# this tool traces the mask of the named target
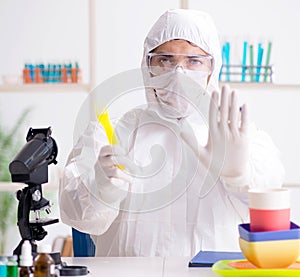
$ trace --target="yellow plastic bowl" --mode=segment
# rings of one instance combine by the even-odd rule
[[[297,260],[300,255],[300,239],[286,240],[261,241],[257,242],[249,242],[239,237],[239,244],[242,252],[249,262],[260,268],[286,268],[292,264]]]

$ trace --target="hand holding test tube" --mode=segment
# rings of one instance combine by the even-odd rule
[[[115,132],[111,123],[107,109],[105,108],[103,112],[100,115],[97,110],[96,112],[96,116],[99,122],[103,127],[106,133],[107,139],[108,137],[109,144],[114,145],[115,145],[119,142],[117,142],[117,138],[115,134]],[[117,167],[122,170],[126,169],[125,168],[124,166],[118,164]]]

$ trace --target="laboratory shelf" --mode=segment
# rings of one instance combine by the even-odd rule
[[[89,92],[90,90],[90,85],[88,84],[57,84],[50,84],[46,83],[48,84],[6,84],[0,85],[0,92],[40,92],[38,91],[45,92],[67,92],[65,91],[74,92]]]
[[[66,92],[70,91],[71,92],[91,92],[91,84],[2,84],[0,87],[0,92],[37,92],[41,91],[42,92],[62,92],[60,91]],[[252,89],[275,90],[293,90],[300,91],[300,85],[296,84],[284,84],[262,83],[238,82],[220,82],[220,87],[227,84],[233,89]]]
[[[220,87],[221,87],[226,84],[228,84],[231,88],[236,89],[255,89],[255,90],[259,89],[268,90],[294,90],[299,91],[300,89],[300,84],[278,84],[274,83],[252,82],[220,82]]]

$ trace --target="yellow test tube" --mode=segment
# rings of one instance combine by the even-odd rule
[[[103,127],[106,133],[106,134],[109,144],[114,145],[115,145],[118,143],[117,138],[115,134],[115,132],[111,123],[107,109],[105,108],[103,112],[101,113],[99,113],[96,109],[96,116],[99,122]],[[121,165],[117,165],[118,168],[124,171],[125,167]]]

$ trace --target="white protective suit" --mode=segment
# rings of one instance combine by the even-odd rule
[[[103,129],[97,121],[91,122],[72,150],[62,176],[59,194],[61,217],[63,222],[83,232],[90,233],[95,244],[97,256],[187,256],[191,257],[201,250],[239,251],[238,240],[238,223],[248,222],[247,191],[248,187],[280,187],[283,181],[284,170],[278,156],[278,152],[267,134],[252,127],[250,134],[250,158],[249,162],[250,174],[247,182],[238,184],[226,182],[221,176],[210,190],[200,196],[201,186],[206,172],[189,145],[180,139],[181,126],[188,122],[192,129],[191,136],[203,146],[207,140],[207,125],[196,116],[191,116],[181,120],[167,118],[155,104],[154,90],[148,87],[145,94],[149,104],[146,109],[136,109],[128,112],[116,125],[116,131],[120,146],[126,151],[128,160],[121,161],[125,167],[131,170],[130,180],[111,183],[99,166],[98,156],[101,148],[108,143]],[[145,41],[142,67],[146,64],[146,54],[163,43],[173,39],[183,39],[193,43],[214,57],[214,69],[207,87],[207,91],[218,90],[218,76],[221,64],[220,50],[218,36],[213,23],[208,15],[199,11],[185,10],[171,10],[162,15],[150,31]],[[137,168],[130,164],[129,160],[133,161]]]

